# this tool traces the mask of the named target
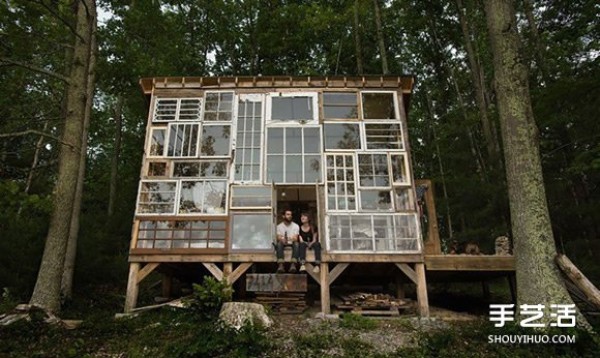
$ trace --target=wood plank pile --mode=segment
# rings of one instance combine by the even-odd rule
[[[409,308],[410,304],[410,300],[406,299],[399,299],[387,294],[375,294],[360,292],[344,295],[338,295],[342,302],[342,303],[334,305],[339,310],[344,311],[365,316],[399,316],[399,310],[403,310]]]
[[[285,314],[296,314],[303,313],[307,307],[305,293],[279,292],[256,292],[256,296],[254,302],[262,304],[269,307],[274,312]]]

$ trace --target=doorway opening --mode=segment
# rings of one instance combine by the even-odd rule
[[[290,186],[287,185],[283,186],[276,186],[277,200],[276,206],[277,218],[277,223],[281,222],[281,216],[284,209],[288,209],[292,211],[293,219],[294,222],[300,225],[300,217],[302,212],[308,212],[312,220],[313,224],[317,224],[318,211],[316,187],[314,185],[310,186],[294,185]]]

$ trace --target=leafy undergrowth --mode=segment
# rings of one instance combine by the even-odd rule
[[[323,320],[312,318],[312,314],[303,316],[276,316],[274,326],[268,329],[245,327],[238,332],[222,326],[205,314],[199,314],[198,307],[189,310],[169,308],[144,313],[132,318],[114,320],[114,313],[120,311],[121,297],[91,295],[85,299],[81,297],[64,311],[62,317],[83,318],[83,324],[78,329],[70,330],[48,325],[35,318],[30,322],[21,321],[7,327],[0,328],[0,357],[233,357],[283,357],[287,358],[334,357],[371,357],[375,358],[418,357],[595,357],[599,348],[586,332],[566,329],[557,330],[547,334],[576,335],[576,344],[488,344],[488,336],[500,334],[505,335],[542,334],[517,327],[494,328],[484,320],[449,324],[440,320],[421,321],[416,318],[373,319],[352,315],[344,315],[338,320]],[[209,312],[211,307],[200,307],[201,312]],[[222,292],[218,286],[213,292]],[[208,295],[220,299],[218,294]]]

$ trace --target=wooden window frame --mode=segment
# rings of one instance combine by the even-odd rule
[[[356,91],[321,91],[320,94],[320,100],[322,111],[322,116],[323,121],[337,121],[350,122],[355,123],[360,121],[362,117],[362,109],[359,97],[360,92]],[[325,111],[325,107],[329,106],[332,107],[344,107],[346,106],[331,104],[327,104],[324,96],[328,94],[344,94],[348,95],[350,94],[354,94],[356,101],[356,108],[357,112],[356,114],[356,118],[339,118],[331,117],[333,118],[326,117]]]
[[[348,121],[334,121],[328,120],[322,123],[322,130],[323,134],[322,136],[323,140],[322,145],[323,143],[323,152],[329,153],[332,152],[339,152],[354,153],[358,151],[362,151],[365,137],[364,130],[362,123],[356,121],[352,122]],[[339,124],[343,125],[344,124],[349,124],[357,126],[359,134],[358,140],[358,144],[361,148],[353,149],[340,149],[338,148],[328,149],[325,147],[326,139],[326,133],[325,129],[326,125],[339,125]]]
[[[235,185],[231,185],[229,189],[230,193],[229,197],[230,201],[229,205],[231,210],[237,211],[240,210],[246,211],[251,210],[266,210],[271,209],[272,205],[272,187],[267,185],[259,185],[261,184],[253,185],[237,185],[233,184]],[[271,203],[267,206],[234,206],[234,190],[237,188],[264,188],[269,190],[269,200]]]
[[[231,212],[229,223],[230,228],[229,231],[230,235],[229,246],[229,252],[242,253],[268,253],[273,252],[273,247],[271,244],[269,248],[259,249],[251,249],[247,248],[239,249],[233,249],[233,232],[234,216],[239,215],[264,215],[269,217],[270,229],[271,227],[270,243],[274,242],[275,234],[275,228],[272,222],[272,212],[264,209],[258,210],[247,210],[251,208],[244,208],[244,210],[238,210]]]
[[[186,217],[201,216],[212,216],[217,217],[228,216],[229,189],[229,182],[227,178],[212,179],[200,178],[186,178],[182,179],[177,179],[178,185],[178,189],[176,199],[176,208],[175,215],[182,218]],[[182,186],[183,182],[203,182],[203,189],[207,182],[212,182],[224,182],[225,186],[225,200],[223,210],[225,210],[221,213],[208,213],[202,212],[180,213],[181,194]],[[201,210],[204,210],[204,200],[202,204]]]
[[[376,121],[382,121],[386,122],[395,121],[399,121],[401,120],[399,108],[398,95],[398,91],[382,90],[381,91],[375,90],[364,90],[359,92],[359,96],[360,108],[361,112],[360,115],[360,119],[367,122]],[[364,105],[363,94],[392,94],[394,106],[394,113],[396,118],[392,119],[378,119],[374,118],[366,119],[364,116]]]
[[[169,135],[169,126],[151,126],[149,129],[149,136],[146,143],[146,159],[163,159],[168,158],[166,155],[167,151]],[[153,155],[152,153],[153,131],[164,131],[164,139],[162,155]]]
[[[138,190],[136,201],[136,206],[135,215],[140,217],[153,216],[171,216],[175,215],[178,209],[178,189],[179,187],[178,180],[166,179],[152,180],[148,179],[140,180]],[[155,182],[162,183],[160,182],[169,183],[175,183],[175,201],[173,207],[174,212],[162,213],[143,213],[139,211],[140,205],[141,190],[144,183],[148,183],[150,182]]]

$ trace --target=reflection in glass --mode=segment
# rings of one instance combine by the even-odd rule
[[[178,99],[157,99],[156,101],[154,114],[153,121],[157,122],[162,121],[174,121],[176,118],[177,105]]]
[[[364,210],[390,211],[392,209],[391,196],[390,191],[370,190],[360,190],[360,201],[361,209]]]
[[[363,117],[365,119],[397,119],[394,103],[394,93],[362,93]]]
[[[170,124],[168,151],[168,156],[173,157],[195,157],[197,154],[197,145],[199,124]]]
[[[254,214],[244,213],[242,214],[234,214],[232,217],[232,234],[231,238],[232,244],[232,249],[259,249],[268,250],[272,249],[272,244],[273,238],[272,229],[273,225],[272,221],[272,217],[270,213],[258,213]]]
[[[141,183],[139,197],[138,213],[151,214],[173,213],[175,200],[176,182],[156,182],[146,181]]]
[[[272,191],[271,187],[238,186],[232,186],[232,207],[270,207],[272,200]]]
[[[364,187],[389,187],[390,182],[387,159],[387,155],[383,154],[358,154],[358,161],[360,180],[360,185]]]
[[[152,129],[151,134],[152,137],[151,140],[149,156],[163,156],[164,154],[165,143],[166,129]]]
[[[326,123],[324,126],[325,148],[326,150],[339,149],[360,149],[360,128],[359,124],[343,123]]]
[[[402,136],[400,126],[398,123],[393,124],[367,123],[365,125],[365,132],[367,149],[387,149],[391,150],[396,149],[403,149]]]
[[[204,121],[229,121],[232,119],[233,101],[233,92],[207,92],[205,96],[205,100]]]
[[[323,103],[324,119],[358,119],[358,106],[356,93],[323,92]]]
[[[321,182],[320,167],[320,163],[321,157],[317,155],[308,155],[304,157],[304,171],[305,175],[304,182],[308,183]]]
[[[414,210],[412,202],[412,188],[394,187],[394,193],[396,205],[396,210],[400,211],[409,210]]]
[[[313,120],[313,97],[309,96],[303,96],[287,97],[276,96],[272,97],[271,120]]]
[[[230,137],[231,125],[204,125],[202,133],[201,156],[229,156],[230,152]]]
[[[308,127],[303,129],[304,151],[305,154],[310,153],[319,154],[321,151],[321,143],[320,128],[316,127]],[[292,133],[288,138],[292,137]]]
[[[180,101],[179,115],[178,119],[183,121],[186,120],[200,120],[200,115],[201,111],[200,108],[201,104],[201,100],[197,98],[185,98]]]
[[[183,214],[190,213],[221,214],[225,212],[226,190],[227,181],[219,180],[212,180],[210,181],[182,181],[179,206],[179,213]]]
[[[396,184],[408,184],[409,182],[407,173],[407,169],[404,155],[391,155],[392,170],[393,182]]]
[[[149,162],[147,176],[152,177],[162,177],[167,175],[167,163],[165,162]]]

